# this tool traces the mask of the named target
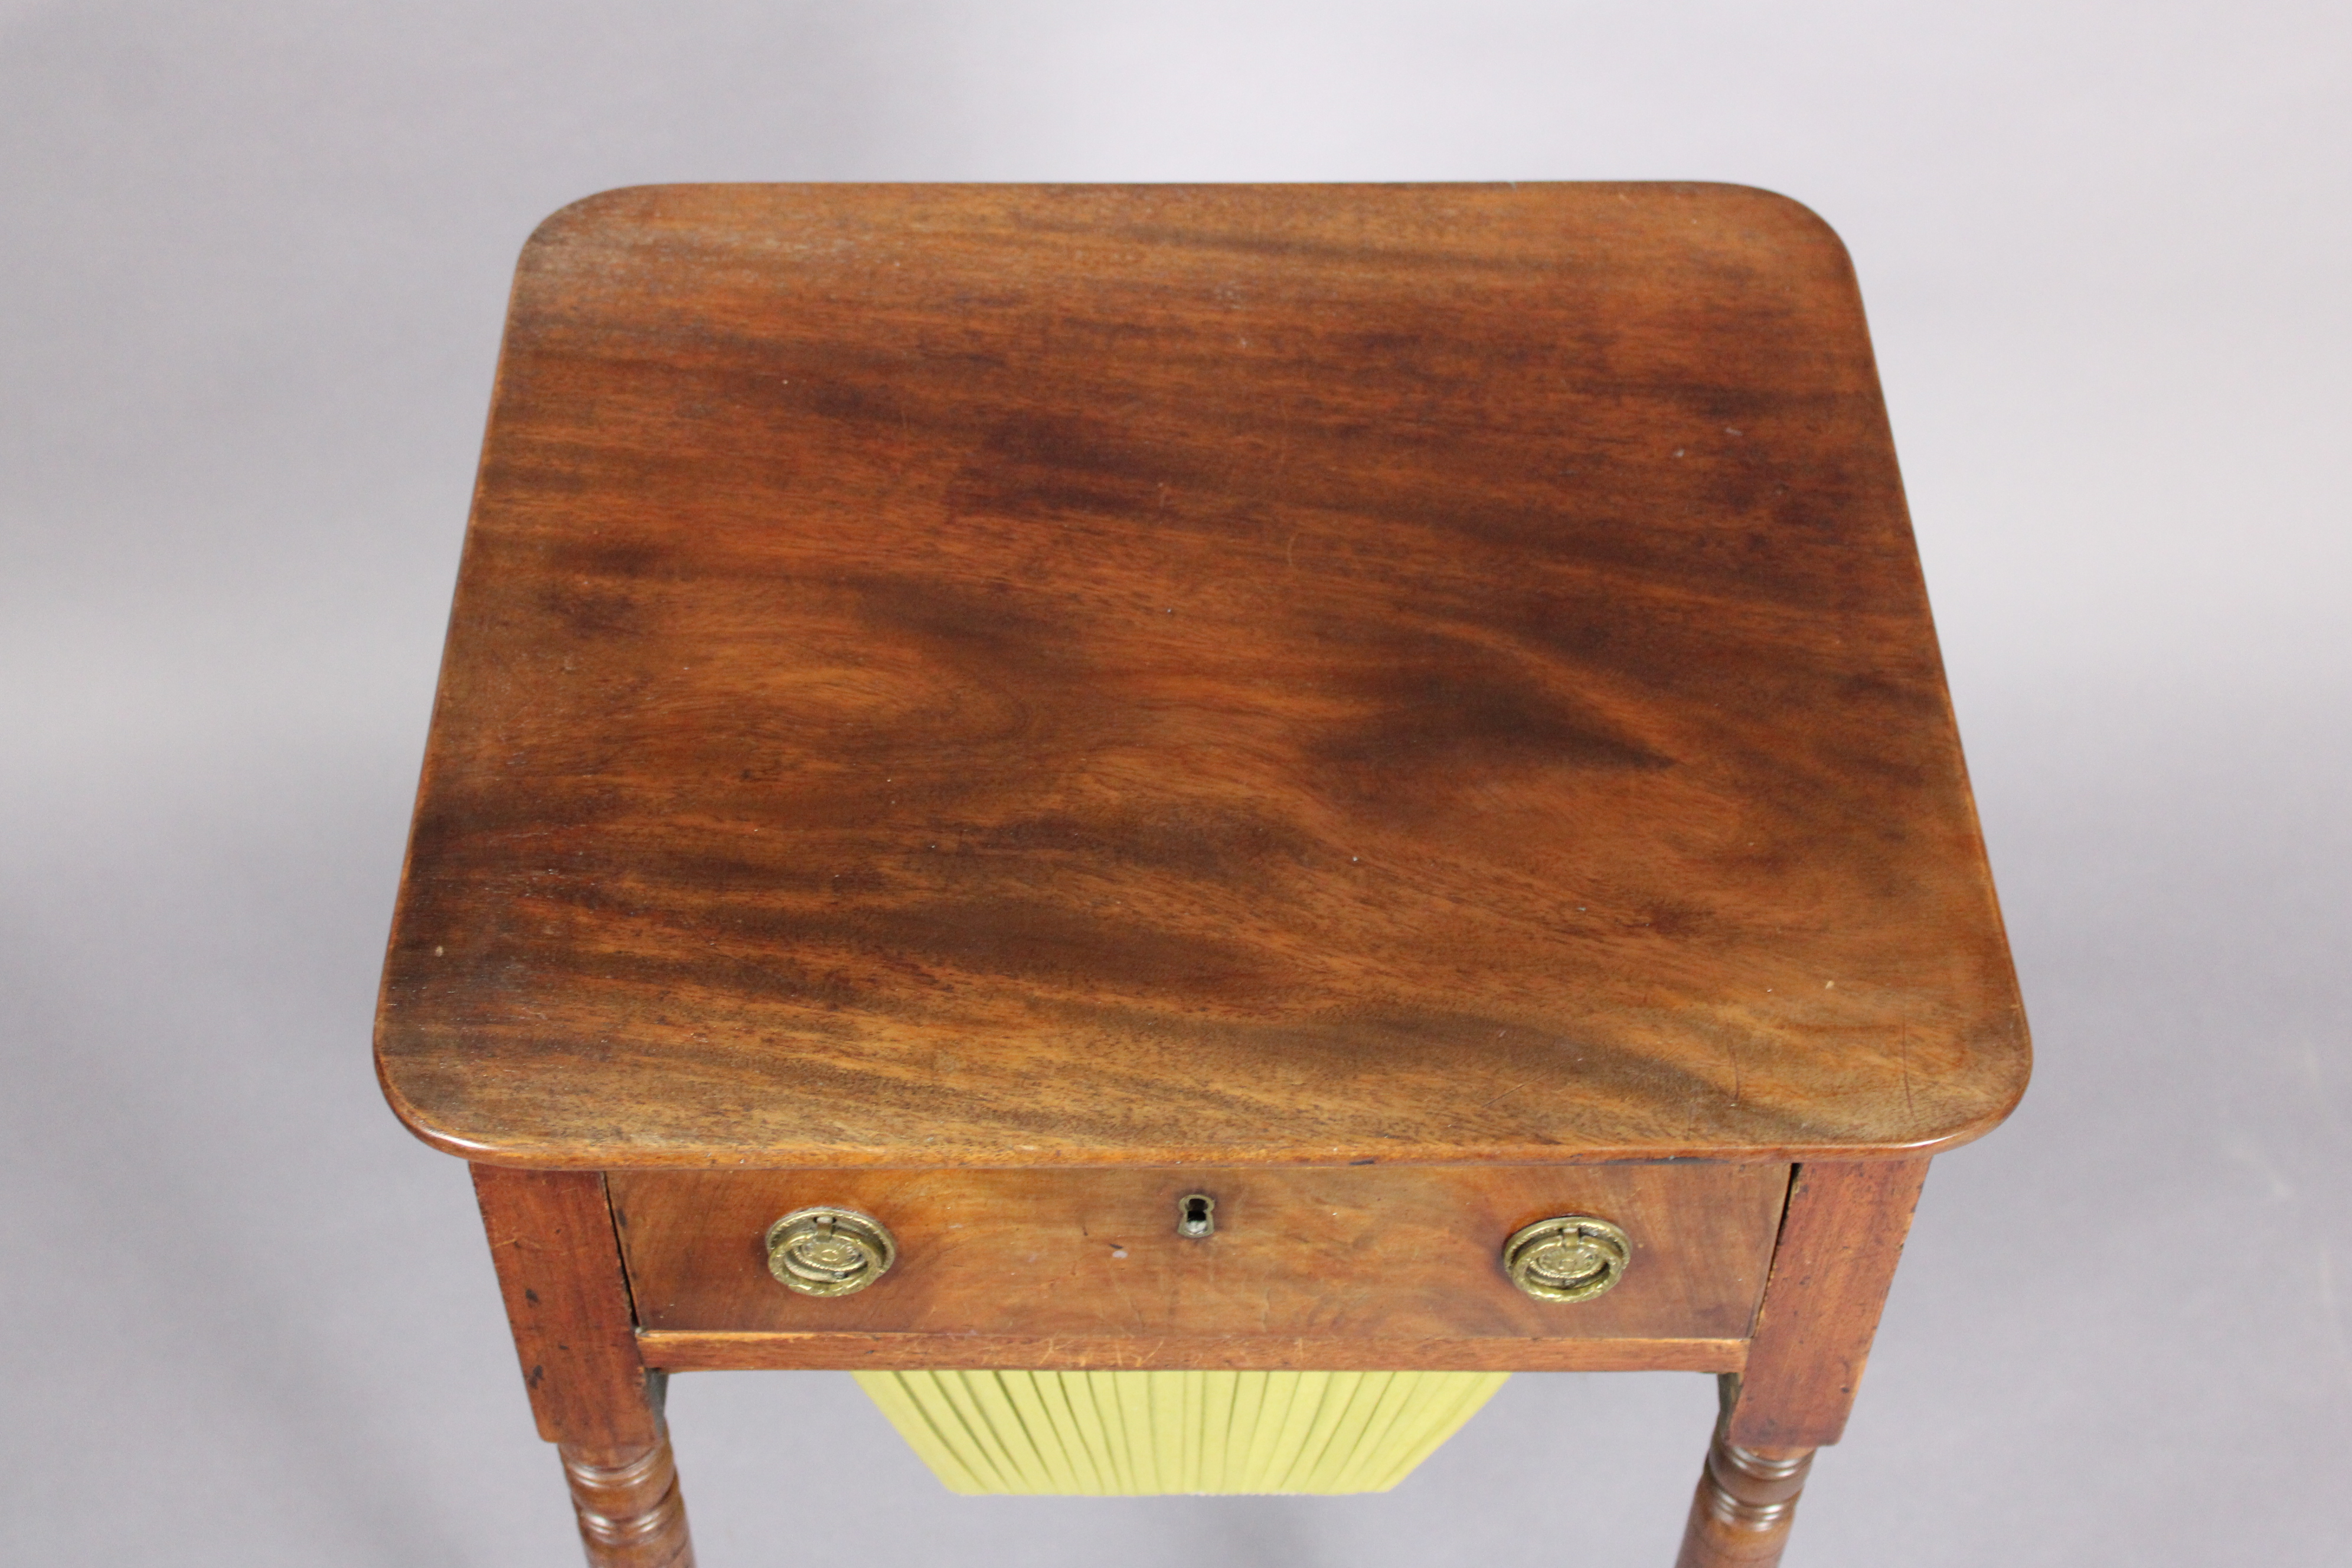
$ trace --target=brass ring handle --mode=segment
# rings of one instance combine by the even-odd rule
[[[1538,1300],[1572,1302],[1591,1300],[1612,1289],[1622,1278],[1630,1263],[1631,1241],[1625,1231],[1611,1222],[1591,1215],[1572,1215],[1539,1220],[1515,1232],[1503,1247],[1502,1266],[1520,1290]]]
[[[895,1240],[887,1229],[870,1216],[838,1207],[816,1206],[797,1210],[775,1221],[766,1231],[764,1241],[770,1272],[780,1282],[796,1292],[815,1297],[834,1297],[853,1293],[870,1286],[892,1267],[898,1254]]]

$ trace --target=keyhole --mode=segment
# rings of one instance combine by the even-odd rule
[[[1214,1226],[1213,1212],[1215,1205],[1213,1198],[1202,1194],[1194,1194],[1182,1198],[1180,1208],[1179,1234],[1190,1237],[1206,1237],[1213,1233]]]

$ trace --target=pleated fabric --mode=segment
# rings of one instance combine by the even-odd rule
[[[858,1384],[948,1489],[964,1494],[1089,1495],[1359,1493],[1390,1490],[1463,1425],[1501,1387],[1508,1373],[1449,1372],[918,1371],[857,1373]]]

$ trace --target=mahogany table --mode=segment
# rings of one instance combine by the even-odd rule
[[[667,1373],[726,1368],[1677,1369],[1719,1374],[1723,1408],[1689,1521],[1685,1565],[1776,1561],[1811,1451],[1840,1437],[1929,1156],[1992,1128],[2023,1090],[2029,1054],[1848,257],[1818,217],[1769,193],[1699,184],[1280,187],[672,186],[606,193],[548,219],[521,257],[383,992],[376,1052],[386,1095],[419,1137],[471,1163],[539,1428],[561,1451],[593,1563],[681,1564],[691,1555],[660,1409]],[[1570,1222],[1533,1263],[1505,1246],[1542,1219]],[[1214,1235],[1183,1232],[1191,1194],[1216,1199]]]

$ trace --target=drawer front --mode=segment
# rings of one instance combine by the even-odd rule
[[[1762,1290],[1789,1180],[1789,1166],[1679,1163],[1487,1168],[1297,1168],[613,1173],[608,1179],[641,1329],[661,1332],[1152,1338],[1744,1340]],[[788,1290],[769,1274],[762,1237],[780,1215],[819,1204],[855,1210],[877,1219],[896,1237],[897,1262],[877,1282],[854,1294],[817,1299]],[[1500,1262],[1504,1242],[1526,1224],[1569,1213],[1598,1215],[1626,1231],[1633,1249],[1621,1283],[1591,1300],[1534,1300],[1511,1282]],[[1214,1232],[1202,1238],[1179,1234],[1182,1201],[1194,1193],[1214,1198]]]

